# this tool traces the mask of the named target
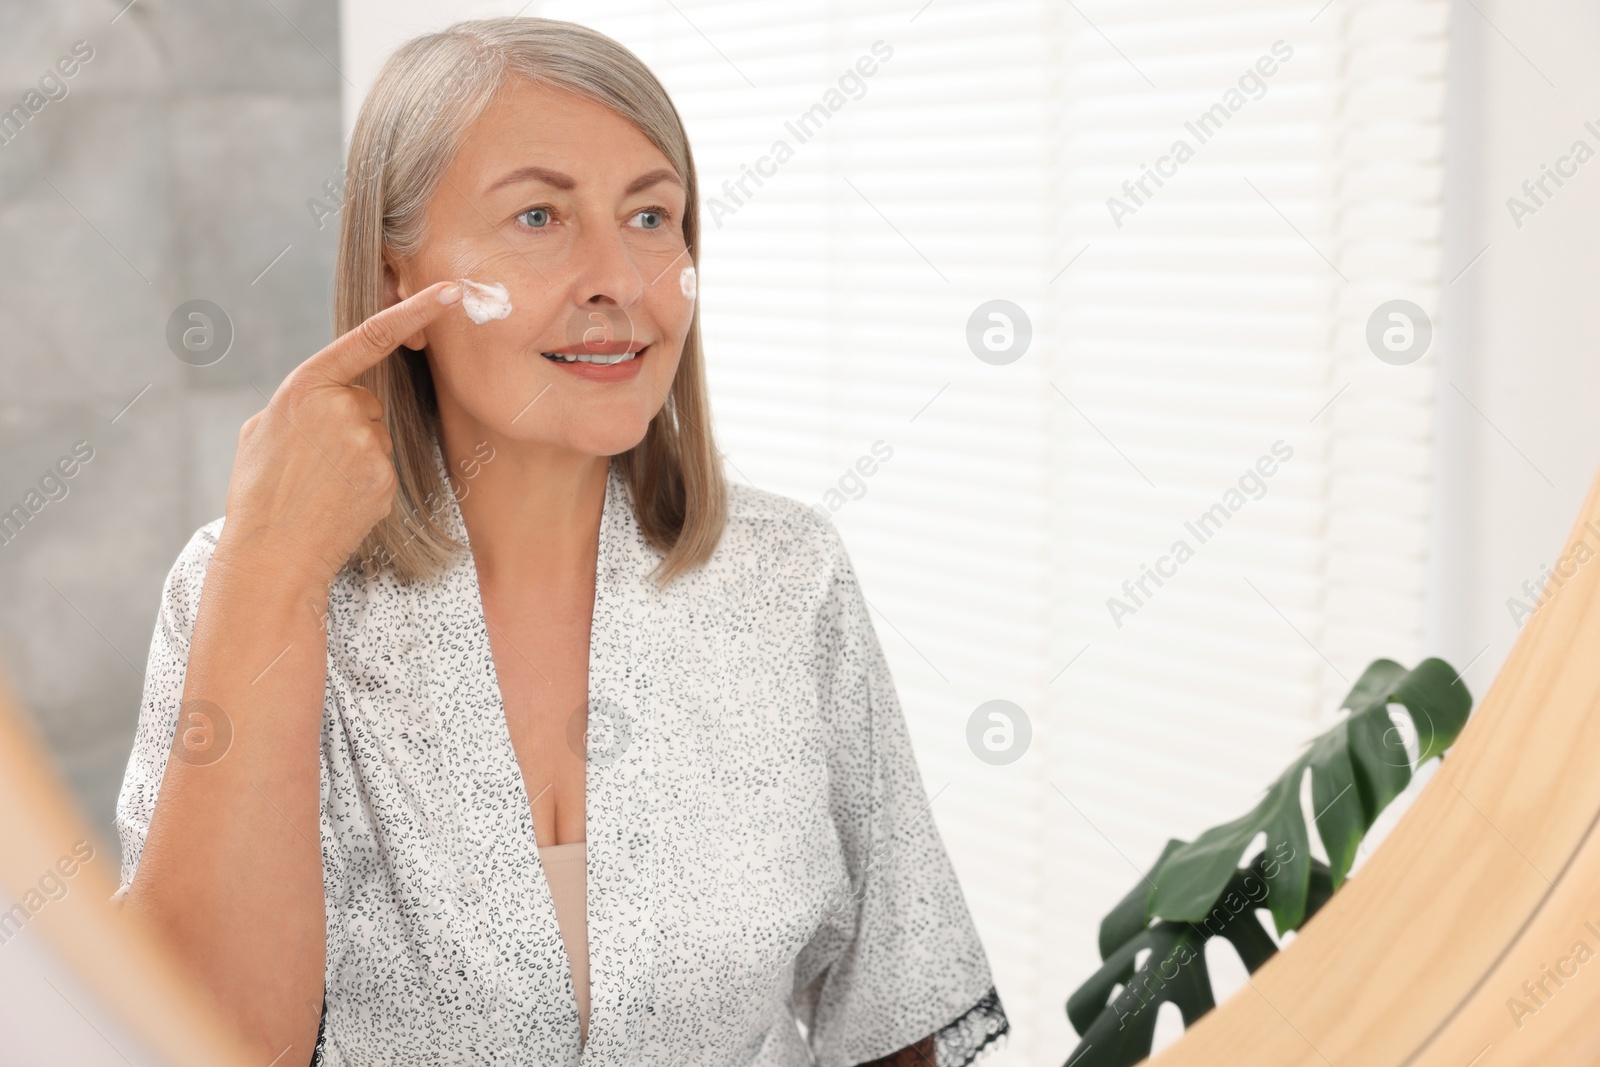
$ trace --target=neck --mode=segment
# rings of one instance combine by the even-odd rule
[[[593,582],[610,459],[544,443],[507,438],[473,421],[446,416],[442,419],[440,448],[452,478],[481,583],[546,589],[572,581],[583,587]]]

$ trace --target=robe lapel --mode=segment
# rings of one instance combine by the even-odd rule
[[[651,668],[661,636],[651,617],[659,596],[646,575],[658,558],[636,525],[626,484],[614,463],[610,471],[601,528],[589,666],[590,721],[586,783],[586,833],[588,841],[588,911],[591,977],[591,1024],[584,1063],[619,1067],[661,1062],[653,1043],[654,975],[661,944],[655,906],[659,896],[659,811],[656,786],[657,672]]]
[[[434,669],[429,681],[454,804],[456,835],[451,844],[466,918],[449,932],[467,943],[475,977],[468,979],[481,1013],[481,1043],[474,1051],[476,1061],[497,1064],[573,1064],[579,1043],[578,1009],[570,993],[570,976],[549,887],[540,864],[528,796],[510,739],[474,563],[469,551],[454,561],[435,586],[423,592],[438,617],[429,639]],[[454,495],[446,488],[436,518],[442,528],[464,546],[470,542]],[[434,442],[434,457],[442,480],[448,475],[441,448]]]
[[[590,722],[586,778],[587,912],[591,984],[589,1029],[581,1064],[606,1067],[666,1061],[652,1042],[653,978],[660,947],[654,904],[658,897],[658,810],[654,785],[652,661],[659,635],[648,619],[659,597],[646,575],[657,559],[634,520],[627,487],[614,463],[609,470],[601,523],[589,665]],[[454,852],[470,891],[476,873],[484,917],[468,950],[481,969],[493,1063],[559,1063],[555,1051],[577,1046],[577,1009],[567,991],[570,976],[548,885],[540,864],[528,800],[506,722],[474,565],[469,552],[443,576],[442,598],[451,605],[434,640],[437,669],[432,697],[437,703],[462,835]],[[464,545],[469,541],[455,497],[447,490],[439,524]],[[448,472],[437,441],[433,452],[442,479]]]

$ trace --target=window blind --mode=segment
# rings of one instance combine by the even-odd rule
[[[1061,132],[1067,243],[1089,248],[1057,285],[1062,318],[1056,380],[1105,438],[1068,419],[1058,438],[1069,452],[1052,478],[1057,627],[1090,643],[1081,661],[1050,689],[1056,724],[1043,769],[1079,807],[1054,821],[1045,883],[1061,887],[1040,909],[1055,912],[1042,958],[1067,961],[1075,979],[1095,964],[1092,922],[1126,891],[1171,835],[1185,838],[1246,811],[1307,738],[1332,724],[1338,703],[1368,661],[1382,655],[1413,663],[1420,653],[1433,360],[1391,366],[1368,349],[1366,321],[1379,303],[1407,298],[1432,315],[1437,305],[1444,3],[1335,3],[1324,7],[1270,2],[1083,4],[1068,27]],[[1119,627],[1107,624],[1107,592],[1180,541],[1195,553]],[[1281,441],[1294,452],[1203,544],[1189,527]],[[1117,222],[1107,202],[1160,156],[1174,173]],[[1227,949],[1209,953],[1226,993],[1245,977]],[[1073,1038],[1059,1015],[1039,1016],[1049,1051]],[[1128,472],[1135,462],[1154,487]]]
[[[985,940],[1015,1030],[996,1063],[1058,1065],[1075,1043],[1062,1003],[1097,964],[1097,924],[1166,842],[1244,812],[1311,734],[1329,725],[1350,680],[1376,655],[1413,662],[1420,653],[1433,356],[1402,366],[1380,361],[1367,346],[1368,317],[1384,301],[1408,299],[1432,316],[1437,305],[1444,6],[1442,0],[1294,3],[1277,0],[1023,0],[793,5],[757,0],[536,0],[526,12],[586,22],[629,45],[660,75],[687,121],[702,183],[701,295],[717,429],[731,478],[792,496],[829,514],[850,548],[900,692],[937,819]],[[968,737],[975,711],[993,699],[1015,703],[1032,729],[1027,752],[1011,763],[980,759]],[[1022,308],[1031,341],[1010,363],[968,340],[979,306],[1000,299]],[[977,327],[1017,331],[1023,320],[977,317]]]

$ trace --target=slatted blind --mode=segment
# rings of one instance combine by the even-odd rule
[[[855,560],[910,723],[934,811],[983,934],[1015,1032],[996,1064],[1059,1065],[1075,1043],[1062,1004],[1097,965],[1096,925],[1173,835],[1184,837],[1243,812],[1333,710],[1368,659],[1420,655],[1434,352],[1407,367],[1381,363],[1366,346],[1367,317],[1387,299],[1437,308],[1444,0],[1138,0],[923,0],[796,5],[756,0],[535,0],[526,13],[584,21],[629,45],[662,77],[689,126],[706,201],[700,287],[717,426],[732,477],[818,505],[834,517]],[[1000,698],[1024,709],[1033,741],[1016,763],[985,763],[968,745],[968,723],[978,705]],[[968,340],[969,318],[991,299],[1022,307],[1033,334],[1024,356],[1003,365],[978,358]],[[1292,456],[1230,507],[1228,491],[1281,441]],[[1204,543],[1185,525],[1223,506]],[[519,5],[477,4],[470,14],[512,13]],[[1193,155],[1162,162],[1185,139]],[[1113,618],[1108,597],[1136,609]]]
[[[1367,346],[1367,318],[1378,304],[1398,298],[1436,309],[1445,4],[1428,2],[1301,4],[1237,2],[1081,4],[1066,20],[1059,135],[1067,249],[1088,248],[1055,286],[1061,325],[1053,379],[1077,407],[1056,431],[1063,453],[1051,472],[1053,631],[1089,644],[1082,660],[1050,687],[1051,731],[1040,769],[1069,799],[1047,817],[1039,957],[1051,972],[1026,1060],[1045,1064],[1074,1042],[1059,1001],[1096,964],[1093,921],[1130,888],[1170,835],[1186,838],[1245,811],[1309,736],[1331,725],[1338,703],[1368,661],[1382,655],[1413,663],[1420,653],[1434,356],[1403,367],[1381,362]],[[1105,598],[1180,540],[1195,551],[1119,628],[1109,622]],[[1280,440],[1294,452],[1204,543],[1189,528]],[[1168,154],[1170,175],[1116,224],[1105,202]],[[1226,948],[1208,953],[1225,991],[1243,982],[1243,970]],[[1193,150],[1179,163],[1175,141]]]

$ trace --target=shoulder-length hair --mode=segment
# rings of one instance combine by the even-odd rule
[[[402,258],[415,253],[424,241],[426,207],[468,128],[508,80],[519,77],[570,91],[610,108],[638,128],[668,159],[684,182],[687,200],[682,226],[691,259],[698,255],[699,221],[696,171],[683,123],[662,85],[635,54],[607,36],[577,24],[540,18],[509,17],[462,22],[403,44],[386,63],[361,106],[350,141],[335,278],[335,335],[350,331],[385,306],[384,250]],[[697,302],[670,392],[639,444],[613,459],[631,492],[634,515],[646,540],[664,555],[651,573],[660,587],[711,557],[726,523],[726,483],[712,433]],[[372,529],[349,562],[371,578],[388,567],[400,583],[435,575],[465,548],[437,522],[448,485],[441,485],[432,450],[438,427],[437,399],[425,354],[401,347],[356,380],[383,401],[399,481],[393,510]]]

